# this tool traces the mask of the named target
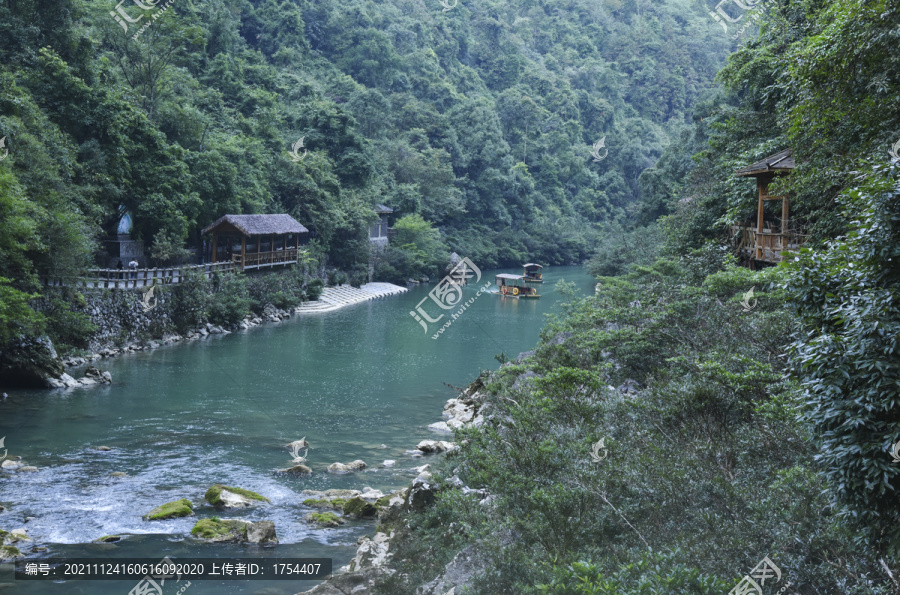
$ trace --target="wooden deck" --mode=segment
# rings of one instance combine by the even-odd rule
[[[783,253],[797,252],[807,239],[807,235],[791,232],[784,233],[771,231],[758,232],[754,227],[731,226],[732,241],[738,253],[754,260],[770,263],[778,263],[784,260]]]

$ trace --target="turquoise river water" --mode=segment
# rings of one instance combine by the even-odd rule
[[[29,561],[44,562],[66,558],[219,558],[223,559],[321,557],[332,558],[335,570],[353,558],[358,537],[374,532],[374,522],[356,520],[336,529],[317,529],[304,522],[303,489],[355,488],[367,486],[387,492],[410,484],[412,467],[429,462],[429,457],[413,458],[406,452],[424,438],[445,439],[426,427],[441,418],[443,403],[457,393],[446,385],[465,386],[484,369],[497,369],[496,353],[513,357],[534,347],[546,313],[559,312],[562,300],[555,283],[562,279],[575,283],[577,294],[591,294],[595,282],[579,267],[547,267],[540,300],[517,300],[484,293],[435,340],[431,337],[440,324],[431,324],[427,334],[409,314],[435,285],[415,286],[408,293],[351,306],[329,313],[304,315],[244,331],[98,361],[96,365],[111,372],[113,385],[88,389],[12,391],[0,405],[0,431],[10,455],[19,455],[39,472],[0,473],[0,529],[25,528],[33,541],[19,548],[46,547],[47,552],[29,556]],[[206,544],[189,537],[196,519],[215,515],[274,521],[279,541],[277,546]],[[15,581],[9,563],[0,567],[0,592],[127,595],[137,581]],[[190,595],[229,593],[290,595],[313,587],[314,581],[194,581],[184,592]],[[272,502],[229,515],[202,505],[204,491],[213,483],[242,487],[266,495]],[[305,437],[311,445],[307,463],[315,472],[306,478],[277,476],[272,471],[292,464],[286,443]],[[145,523],[141,517],[157,505],[184,497],[195,503],[195,517]],[[327,464],[364,459],[370,468],[356,474],[334,475],[324,472]],[[497,273],[521,270],[485,271],[480,282],[464,288],[465,301]],[[116,544],[91,544],[98,537],[116,534],[129,536]],[[181,593],[185,581],[163,585],[165,595]],[[398,460],[393,469],[376,468],[385,458]],[[441,311],[428,301],[423,305],[432,316]],[[100,444],[113,448],[107,452],[95,450]],[[118,470],[129,477],[109,477]]]

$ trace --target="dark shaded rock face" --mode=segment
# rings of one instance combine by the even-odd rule
[[[408,495],[408,507],[413,510],[418,512],[422,511],[433,503],[435,499],[435,486],[426,480],[417,477],[413,482]]]
[[[44,337],[37,339],[24,339],[13,343],[0,353],[0,383],[4,386],[11,386],[33,388],[43,388],[47,386],[46,379],[51,378],[58,378],[64,373],[65,369],[64,365],[58,356],[49,338]]]

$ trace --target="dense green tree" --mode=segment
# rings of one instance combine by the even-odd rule
[[[804,326],[792,348],[792,362],[803,385],[806,402],[805,416],[815,434],[819,448],[819,460],[831,485],[836,506],[851,518],[881,555],[888,551],[895,557],[900,549],[900,516],[896,504],[896,493],[900,485],[900,471],[889,455],[894,444],[900,442],[900,414],[897,409],[900,389],[900,308],[900,162],[877,168],[855,189],[842,196],[842,205],[852,223],[849,235],[828,243],[824,251],[805,250],[792,266],[793,276],[788,285]]]

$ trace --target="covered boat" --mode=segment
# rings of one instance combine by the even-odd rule
[[[542,270],[543,266],[535,263],[528,263],[523,265],[524,269],[524,281],[531,283],[541,283],[543,282],[541,270]]]
[[[523,275],[503,274],[499,274],[495,276],[495,283],[499,288],[499,292],[501,295],[519,298],[539,298],[536,288],[525,285],[525,278]]]

